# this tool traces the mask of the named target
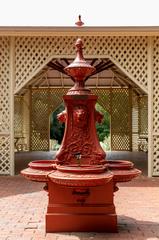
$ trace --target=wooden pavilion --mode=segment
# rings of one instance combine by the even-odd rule
[[[150,177],[159,175],[159,133],[158,129],[159,121],[159,49],[159,27],[83,27],[79,28],[75,27],[0,27],[0,139],[1,144],[0,151],[0,174],[9,174],[14,175],[14,157],[15,145],[19,139],[23,140],[23,148],[30,151],[49,150],[49,141],[50,137],[49,128],[49,122],[50,114],[62,103],[62,96],[72,84],[71,79],[65,74],[63,69],[74,59],[75,53],[74,43],[79,36],[83,39],[84,45],[84,55],[87,61],[92,65],[96,67],[96,73],[89,78],[87,85],[92,91],[99,96],[98,103],[111,115],[111,149],[119,151],[139,151],[143,150],[142,142],[146,150],[148,144],[148,173]]]

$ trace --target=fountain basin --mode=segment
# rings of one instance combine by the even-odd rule
[[[90,165],[84,164],[80,165],[76,164],[70,165],[64,165],[66,166],[56,164],[56,160],[36,160],[29,163],[29,168],[22,170],[21,174],[30,180],[40,182],[48,182],[50,178],[50,180],[58,184],[63,185],[67,185],[71,184],[71,186],[86,186],[87,181],[87,186],[103,185],[111,179],[116,183],[119,182],[125,182],[130,181],[141,174],[140,170],[134,168],[134,164],[132,162],[124,160],[112,160],[108,161],[103,165]]]
[[[72,165],[64,165],[66,166],[61,165],[57,165],[56,167],[58,171],[63,172],[81,173],[101,173],[105,171],[107,167],[107,165],[91,165],[83,164],[81,165],[76,164]]]
[[[48,174],[56,169],[56,167],[55,160],[37,160],[33,161],[28,164],[29,168],[27,168],[21,171],[21,174],[29,180],[40,182],[48,182]]]
[[[51,170],[56,169],[56,160],[37,160],[30,162],[28,165],[30,168],[40,170],[49,170],[47,171]]]
[[[140,175],[141,173],[141,171],[135,168],[134,169],[134,164],[132,162],[125,160],[111,160],[106,162],[108,162],[108,168],[113,174],[113,179],[114,183],[122,182],[126,182],[130,181],[134,178]]]
[[[60,185],[74,187],[86,187],[101,186],[106,184],[111,180],[113,179],[113,173],[109,171],[104,172],[100,173],[82,173],[84,174],[77,172],[64,172],[57,170],[48,175],[48,178],[53,182]]]
[[[123,170],[127,169],[128,170],[133,168],[134,166],[135,165],[131,162],[126,160],[108,160],[107,163],[108,163],[108,167],[110,170],[114,169]]]
[[[113,176],[114,174],[113,179],[113,181],[116,183],[122,182],[126,182],[130,181],[134,178],[139,177],[137,176],[141,175],[142,172],[139,170],[135,168],[128,170],[112,170]]]
[[[41,182],[46,182],[50,181],[48,179],[48,175],[50,172],[51,171],[42,170],[30,168],[27,168],[21,171],[21,175],[22,175],[27,179],[32,181]]]

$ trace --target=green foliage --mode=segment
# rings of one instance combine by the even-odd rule
[[[63,137],[65,125],[63,122],[63,124],[58,121],[57,118],[57,114],[58,114],[64,110],[64,105],[62,104],[51,114],[50,121],[50,138],[53,139],[57,140],[58,144],[62,144],[61,143]],[[100,124],[96,123],[96,127],[98,136],[99,137],[99,141],[102,142],[106,139],[104,138],[108,138],[110,134],[110,116],[108,112],[106,112],[97,102],[96,106],[96,110],[103,114],[104,115],[103,122]]]
[[[96,123],[96,127],[98,136],[100,142],[103,142],[105,138],[107,138],[110,134],[110,116],[108,112],[106,112],[97,102],[96,106],[96,110],[103,114],[104,115],[102,123],[98,124],[100,123]]]
[[[60,123],[57,118],[57,114],[58,114],[64,110],[64,105],[62,104],[51,114],[50,119],[50,138],[53,139],[57,140],[58,144],[62,144],[61,143],[63,137],[65,126],[65,124],[64,123]]]

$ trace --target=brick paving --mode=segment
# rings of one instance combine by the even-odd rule
[[[118,219],[119,233],[97,233],[93,232],[87,233],[53,233],[45,234],[45,215],[47,204],[47,193],[42,190],[43,184],[29,181],[18,175],[14,177],[6,176],[0,176],[0,240],[68,240],[102,240],[107,239],[109,240],[114,239],[127,240],[131,239],[140,240],[155,240],[159,239],[159,178],[153,178],[149,179],[143,176],[136,179],[129,183],[120,184],[120,190],[115,195],[116,210],[118,215]]]

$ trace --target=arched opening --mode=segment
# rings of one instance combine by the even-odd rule
[[[55,111],[50,114],[50,146],[49,150],[53,151],[57,151],[59,148],[63,138],[65,128],[65,124],[58,121],[57,116],[60,112],[62,112],[65,108],[63,103],[61,103],[57,108]]]
[[[63,138],[65,128],[65,124],[58,121],[57,116],[57,115],[65,109],[64,104],[65,103],[61,103],[50,115],[50,146],[49,150],[52,151],[57,151],[59,148]],[[111,146],[110,127],[110,123],[111,123],[110,119],[110,115],[98,102],[95,107],[97,111],[98,111],[103,114],[103,118],[102,123],[96,123],[97,134],[101,145],[104,151],[109,151],[111,150]]]
[[[111,125],[110,127],[111,122],[110,119],[110,115],[98,102],[95,107],[96,107],[96,110],[103,114],[103,118],[102,123],[96,123],[96,128],[98,137],[100,144],[104,151],[110,151],[111,149],[111,140],[110,131]]]

